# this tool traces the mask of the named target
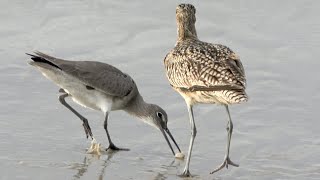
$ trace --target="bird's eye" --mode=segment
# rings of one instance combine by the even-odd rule
[[[162,113],[158,112],[156,113],[158,117],[162,119],[163,115]]]

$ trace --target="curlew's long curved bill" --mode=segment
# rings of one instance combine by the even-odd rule
[[[168,128],[164,129],[160,128],[160,129],[168,144],[174,156],[175,156],[175,153],[168,138],[166,134],[167,133],[176,146],[180,153],[181,151],[178,145],[170,132]]]

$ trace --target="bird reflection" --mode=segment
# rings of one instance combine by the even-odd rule
[[[102,156],[107,155],[107,159],[101,160],[103,161],[102,168],[100,171],[98,178],[98,180],[102,180],[103,179],[105,170],[111,162],[110,163],[111,158],[119,151],[110,151],[112,152],[107,151],[109,152],[104,152],[104,153],[100,155],[94,154],[89,154],[91,155],[86,154],[82,162],[83,163],[75,163],[71,169],[73,169],[77,170],[76,174],[73,177],[73,179],[80,179],[87,171],[92,162],[99,161]]]
[[[82,162],[76,163],[73,164],[71,169],[72,169],[76,170],[76,174],[73,177],[74,180],[81,179],[87,172],[91,164],[93,164],[97,161],[102,162],[101,169],[97,169],[98,178],[96,179],[101,180],[105,179],[105,172],[107,167],[112,164],[111,160],[115,154],[119,152],[120,151],[106,151],[108,152],[102,151],[104,152],[100,155],[94,154],[86,154]],[[154,176],[150,179],[157,180],[164,180],[170,178],[168,177],[173,177],[178,174],[179,170],[179,166],[180,168],[184,161],[185,160],[181,160],[175,159],[166,164],[161,166],[161,171],[150,170],[152,171],[150,172],[154,172]],[[197,178],[197,176],[193,176],[193,178]],[[101,159],[105,157],[108,157],[105,159]]]
[[[169,174],[169,171],[173,171],[171,170],[174,169],[176,170],[173,172],[178,172],[178,166],[179,168],[182,161],[183,163],[183,160],[179,160],[175,159],[172,161],[171,161],[169,165],[162,165],[162,169],[166,170],[161,172],[156,172],[156,175],[151,179],[156,180],[164,180],[168,178],[168,175],[172,175],[174,174]]]
[[[157,174],[153,179],[154,180],[163,180],[167,179],[167,175],[166,177],[163,173],[159,172]]]

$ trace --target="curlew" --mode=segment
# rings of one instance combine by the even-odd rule
[[[213,170],[211,173],[217,172],[224,167],[228,168],[228,165],[239,166],[232,162],[229,156],[230,145],[233,127],[228,105],[240,103],[247,101],[248,97],[245,91],[246,83],[244,68],[238,56],[229,48],[223,45],[204,42],[199,40],[197,34],[195,26],[196,18],[195,14],[196,10],[194,6],[190,4],[179,4],[176,9],[176,16],[178,35],[177,41],[174,48],[166,55],[164,62],[167,77],[171,85],[184,99],[187,105],[191,127],[191,136],[187,159],[185,167],[182,176],[190,176],[189,167],[193,145],[197,132],[193,114],[193,106],[200,103],[224,105],[228,115],[228,123],[227,127],[228,137],[226,148],[226,152],[223,163]]]
[[[92,61],[69,61],[53,57],[40,52],[36,52],[33,54],[29,54],[32,60],[29,64],[36,67],[44,76],[52,81],[61,88],[58,92],[62,93],[59,97],[60,102],[82,120],[87,139],[89,136],[93,139],[93,135],[87,119],[70,106],[65,100],[65,98],[70,97],[74,101],[82,106],[95,110],[102,111],[104,114],[104,128],[106,132],[109,143],[108,149],[115,150],[129,150],[129,149],[117,147],[112,141],[108,129],[108,118],[111,111],[122,110],[140,119],[161,131],[173,154],[175,154],[173,149],[166,134],[167,133],[180,152],[180,149],[170,132],[167,126],[168,119],[165,111],[160,107],[158,105],[146,103],[140,94],[136,85],[136,84],[132,78],[118,69],[108,64]]]

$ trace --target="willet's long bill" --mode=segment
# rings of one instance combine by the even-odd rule
[[[178,32],[178,38],[175,46],[166,56],[164,60],[167,78],[174,89],[182,95],[186,102],[188,109],[191,127],[191,136],[186,165],[183,172],[182,176],[190,176],[189,167],[194,140],[197,132],[194,120],[193,111],[193,105],[200,103],[215,104],[224,105],[227,111],[228,117],[228,140],[226,150],[227,151],[222,164],[210,173],[213,173],[229,165],[238,166],[230,160],[229,155],[230,144],[233,126],[228,107],[229,104],[241,103],[247,101],[247,96],[245,91],[246,83],[244,68],[238,56],[229,48],[223,45],[207,43],[199,40],[197,34],[195,26],[196,18],[195,14],[196,10],[194,6],[190,4],[179,4],[176,9],[176,16]]]
[[[178,149],[181,152],[179,147],[169,130],[167,126],[168,118],[166,112],[160,107],[158,105],[146,103],[140,94],[134,80],[128,75],[122,72],[118,69],[108,64],[92,61],[70,61],[56,58],[40,52],[35,52],[34,54],[30,54],[32,61],[28,63],[40,70],[44,76],[51,80],[61,88],[59,91],[61,94],[59,97],[60,102],[82,120],[87,139],[89,135],[93,140],[93,135],[87,119],[70,106],[65,100],[66,97],[70,97],[77,103],[85,107],[103,112],[105,117],[104,122],[104,128],[106,132],[109,143],[109,147],[106,149],[119,150],[130,150],[123,148],[118,148],[112,141],[108,129],[108,118],[111,111],[119,110],[123,110],[132,115],[141,119],[145,122],[155,127],[161,131],[169,146],[173,154],[175,154],[173,149],[166,134],[167,133]]]

